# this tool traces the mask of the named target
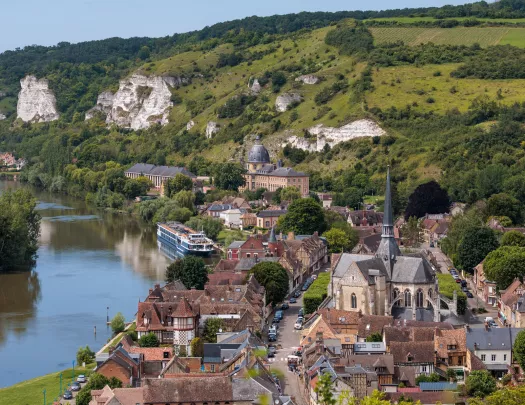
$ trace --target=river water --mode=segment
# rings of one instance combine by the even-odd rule
[[[29,272],[10,274],[0,274],[0,388],[44,374],[70,367],[79,347],[88,345],[96,352],[112,334],[106,325],[106,315],[108,306],[110,318],[120,310],[128,321],[134,317],[139,299],[143,300],[152,286],[163,279],[164,271],[170,260],[158,250],[155,229],[129,216],[102,212],[92,209],[80,200],[33,190],[39,202],[38,209],[42,217],[40,241],[36,266]],[[0,180],[0,193],[7,188],[22,187],[19,183]]]

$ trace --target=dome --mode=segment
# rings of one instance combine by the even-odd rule
[[[255,143],[248,155],[248,163],[270,163],[270,158],[268,150],[260,143],[260,138],[261,137],[257,136]]]

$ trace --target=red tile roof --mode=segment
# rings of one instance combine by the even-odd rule
[[[172,315],[173,318],[186,318],[195,317],[195,314],[191,306],[188,301],[184,296],[180,301]]]

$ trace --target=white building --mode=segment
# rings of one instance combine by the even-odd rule
[[[225,226],[229,228],[240,228],[242,223],[241,218],[240,218],[243,213],[244,212],[239,209],[228,209],[228,210],[221,212],[220,212],[219,216],[222,221],[224,221]]]

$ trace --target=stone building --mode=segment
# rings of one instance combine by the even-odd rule
[[[129,178],[137,178],[143,176],[149,179],[153,183],[155,188],[160,189],[163,184],[169,179],[174,177],[179,173],[191,178],[193,182],[198,179],[195,175],[184,168],[180,167],[164,166],[158,166],[151,164],[138,163],[125,171],[125,176]]]
[[[309,194],[309,176],[302,172],[298,172],[291,168],[287,167],[282,167],[282,162],[280,161],[276,164],[270,163],[270,156],[268,150],[260,142],[259,136],[257,136],[255,144],[250,151],[248,155],[248,161],[246,165],[247,172],[245,175],[245,185],[239,191],[248,190],[254,191],[261,188],[264,188],[271,192],[275,191],[279,188],[283,188],[291,186],[296,187],[304,197]]]
[[[430,318],[436,320],[439,315],[439,303],[435,270],[429,262],[421,255],[403,255],[400,250],[395,239],[391,195],[390,174],[388,170],[381,241],[375,255],[351,254],[342,254],[334,267],[332,281],[333,290],[332,292],[336,308],[351,311],[360,311],[364,314],[379,315],[392,315],[405,318],[422,320]]]

